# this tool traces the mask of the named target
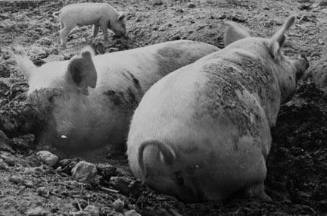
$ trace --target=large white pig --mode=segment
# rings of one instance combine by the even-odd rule
[[[146,93],[136,109],[132,119],[127,144],[127,152],[130,167],[135,176],[153,188],[161,192],[174,195],[185,201],[220,200],[224,199],[236,192],[243,192],[249,196],[259,197],[263,199],[269,199],[264,190],[264,182],[267,172],[266,161],[271,145],[271,138],[270,127],[274,125],[280,108],[280,104],[286,102],[295,92],[297,74],[301,74],[308,66],[307,60],[301,56],[298,60],[292,60],[281,54],[281,49],[285,40],[285,32],[294,24],[295,18],[291,17],[276,34],[269,38],[249,37],[242,28],[239,32],[236,25],[232,25],[233,30],[224,36],[240,39],[232,43],[229,39],[225,39],[229,45],[223,49],[200,59],[194,63],[174,71],[153,85]]]
[[[93,35],[95,38],[98,33],[100,27],[104,35],[104,40],[108,40],[108,36],[107,29],[111,29],[116,35],[121,36],[126,36],[126,31],[125,16],[123,13],[119,12],[110,5],[106,3],[77,3],[75,4],[71,4],[64,7],[59,11],[59,20],[61,25],[60,36],[61,44],[64,49],[66,46],[66,41],[68,35],[74,27],[79,26],[90,25],[94,25],[94,31]]]
[[[29,89],[28,96],[30,107],[27,111],[35,114],[35,119],[41,127],[38,135],[39,143],[57,147],[65,152],[72,153],[86,151],[107,145],[124,147],[126,139],[131,116],[143,95],[150,86],[167,74],[219,49],[215,46],[204,43],[185,40],[178,40],[129,50],[94,56],[92,50],[86,49],[81,54],[68,61],[49,62],[37,68],[25,55],[16,55],[18,65],[28,78]]]

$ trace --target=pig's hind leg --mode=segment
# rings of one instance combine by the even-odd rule
[[[271,197],[270,196],[266,194],[264,187],[264,183],[260,183],[256,185],[254,185],[248,188],[245,192],[245,196],[249,197],[250,198],[256,198],[267,202],[272,201]]]
[[[93,37],[95,38],[97,36],[99,29],[99,25],[95,24],[93,27]]]
[[[61,46],[64,48],[66,48],[67,37],[69,33],[70,33],[73,28],[73,26],[71,25],[67,25],[66,23],[66,25],[62,23],[62,29],[60,30],[60,34]]]
[[[101,19],[99,22],[99,23],[101,27],[101,29],[104,35],[104,40],[107,41],[108,41],[108,32],[107,27],[108,21],[104,19]]]

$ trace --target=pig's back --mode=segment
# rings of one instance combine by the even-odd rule
[[[117,80],[131,81],[130,74],[131,74],[139,81],[143,91],[145,91],[164,76],[178,69],[195,61],[200,58],[220,49],[206,43],[184,40],[174,41],[157,44],[125,51],[116,52],[99,56],[96,56],[95,65],[99,67],[97,68],[99,80],[102,80],[102,84],[111,83],[111,85],[116,85]],[[122,81],[120,85],[126,85],[126,82]]]
[[[60,11],[62,13],[76,11],[83,12],[85,10],[98,10],[102,8],[106,8],[111,7],[109,4],[105,3],[78,3],[74,4],[70,4],[63,7]]]
[[[71,4],[64,7],[60,10],[59,17],[61,20],[67,23],[71,22],[72,23],[83,25],[95,24],[97,22],[99,18],[105,16],[109,16],[110,12],[114,12],[114,10],[109,4],[105,3],[79,3],[75,4]]]

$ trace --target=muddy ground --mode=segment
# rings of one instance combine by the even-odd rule
[[[264,202],[257,200],[247,200],[235,197],[223,203],[215,202],[188,204],[183,203],[170,196],[159,194],[143,186],[129,174],[125,157],[97,165],[98,175],[95,182],[91,184],[85,184],[74,181],[71,176],[71,168],[79,159],[63,159],[53,168],[42,164],[35,156],[35,135],[30,131],[29,116],[20,116],[20,111],[24,108],[25,92],[28,88],[26,81],[15,65],[9,51],[10,47],[15,44],[23,45],[34,63],[40,65],[48,61],[68,59],[86,44],[92,44],[97,53],[113,52],[171,40],[188,39],[206,42],[223,48],[222,37],[225,26],[223,21],[232,20],[248,27],[254,35],[269,36],[291,14],[297,15],[297,23],[288,34],[290,41],[285,50],[290,55],[300,52],[306,53],[312,65],[318,64],[325,54],[327,39],[327,5],[326,1],[294,0],[262,1],[248,0],[205,0],[189,2],[167,1],[153,3],[145,0],[113,0],[107,1],[115,7],[127,13],[128,40],[112,37],[105,43],[100,32],[96,39],[92,40],[90,27],[77,28],[71,35],[66,50],[59,49],[58,40],[59,21],[51,14],[60,9],[64,4],[83,1],[0,1],[0,128],[5,134],[0,134],[0,215],[138,215],[189,215],[193,216],[210,215],[327,215],[327,97],[309,81],[302,82],[293,100],[282,106],[277,124],[273,130],[273,147],[268,159],[268,176],[266,182],[267,192],[272,198],[273,202]]]

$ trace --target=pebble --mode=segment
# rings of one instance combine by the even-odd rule
[[[97,164],[97,169],[99,172],[99,176],[100,174],[103,178],[107,179],[109,179],[113,176],[116,176],[117,174],[117,168],[109,164],[99,163],[101,164]]]
[[[134,210],[128,210],[130,211],[126,211],[124,214],[124,216],[141,216],[139,213]]]
[[[22,185],[25,184],[24,178],[22,176],[18,175],[13,175],[9,177],[9,181],[18,185]]]
[[[122,194],[127,195],[131,192],[130,187],[130,186],[133,181],[127,177],[119,176],[115,176],[110,178],[110,182],[113,186],[115,189],[119,190]]]
[[[36,153],[36,154],[40,161],[41,161],[46,164],[50,166],[52,166],[56,165],[59,159],[58,156],[48,151],[40,151]]]
[[[94,216],[98,216],[100,215],[100,211],[99,208],[93,205],[89,205],[83,210],[88,214],[86,215]]]
[[[27,187],[32,188],[34,185],[33,181],[29,180],[25,180],[27,181],[24,181],[24,185]]]
[[[0,157],[2,159],[8,164],[6,165],[13,166],[14,166],[16,162],[16,160],[14,156],[9,153],[5,152],[1,152]]]
[[[46,187],[40,187],[38,188],[37,189],[38,196],[39,195],[43,197],[48,197],[50,192],[49,191]]]
[[[186,6],[189,8],[195,8],[196,6],[194,3],[190,3]]]
[[[327,0],[320,0],[319,2],[319,6],[327,6]]]
[[[123,210],[125,203],[124,201],[120,199],[116,199],[112,204],[112,206],[115,210],[120,212],[121,211]]]
[[[95,165],[92,163],[90,163],[85,161],[81,161],[77,163],[72,170],[72,174],[73,178],[81,182],[91,182],[95,180],[95,177],[97,173],[97,169]]]
[[[8,151],[9,152],[14,153],[14,151],[9,145],[9,140],[5,133],[1,130],[0,131],[0,150],[4,151]]]
[[[49,212],[43,208],[39,206],[38,207],[30,208],[26,213],[27,216],[45,216],[49,215]]]
[[[0,67],[0,77],[6,78],[10,77],[10,70],[5,65],[1,64]]]
[[[0,170],[9,170],[9,168],[5,161],[4,160],[0,158]]]

